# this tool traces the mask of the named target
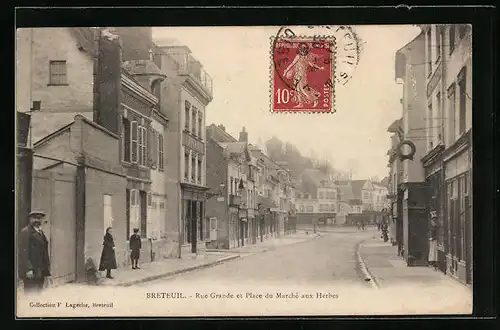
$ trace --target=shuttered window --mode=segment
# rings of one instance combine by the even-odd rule
[[[156,153],[157,147],[157,134],[158,134],[154,129],[150,127],[148,130],[148,158],[149,164],[152,169],[157,168],[157,151]]]
[[[132,121],[131,124],[131,162],[135,163],[138,162],[138,124],[136,121]]]
[[[131,162],[131,125],[130,121],[126,118],[122,118],[123,130],[122,138],[123,146],[123,160],[127,162]]]
[[[158,166],[159,170],[163,170],[164,168],[164,141],[163,134],[159,133],[158,136]]]

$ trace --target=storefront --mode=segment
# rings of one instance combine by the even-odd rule
[[[446,230],[444,234],[447,242],[446,256],[448,273],[463,283],[472,283],[473,264],[472,251],[472,188],[471,175],[472,171],[471,154],[470,131],[460,138],[456,143],[446,150],[444,155],[445,179],[446,213]]]
[[[446,273],[446,257],[448,242],[445,234],[447,226],[447,220],[444,213],[445,207],[446,196],[444,196],[443,181],[444,183],[444,173],[442,159],[442,153],[444,149],[444,145],[439,145],[422,158],[422,162],[425,170],[426,182],[429,187],[429,192],[427,198],[427,202],[428,216],[434,211],[437,216],[437,239],[438,251],[437,255],[438,259],[438,269],[444,273]],[[427,220],[430,225],[430,216]]]
[[[189,249],[191,253],[198,253],[201,248],[204,248],[204,242],[206,238],[204,236],[204,223],[203,219],[205,219],[205,192],[200,190],[195,190],[184,187],[182,190],[182,225],[183,223],[182,232],[182,247],[185,254]]]

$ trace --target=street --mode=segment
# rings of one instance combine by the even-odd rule
[[[147,288],[153,290],[159,290],[166,285],[170,287],[183,287],[190,283],[196,283],[209,280],[215,284],[219,283],[227,285],[247,283],[252,283],[259,285],[271,286],[288,290],[290,285],[307,286],[312,284],[325,287],[332,286],[360,284],[369,287],[364,281],[361,273],[357,270],[355,253],[357,244],[364,239],[374,236],[375,232],[371,230],[369,231],[349,234],[332,232],[323,234],[319,237],[307,242],[282,247],[263,253],[243,255],[241,259],[233,261],[211,268],[196,271],[169,279],[163,279],[143,284]]]
[[[19,313],[29,312],[41,316],[49,316],[55,313],[59,316],[78,316],[85,312],[95,316],[117,315],[130,316],[204,316],[297,315],[297,310],[302,315],[391,315],[398,314],[471,313],[471,294],[447,277],[426,267],[413,267],[399,266],[392,247],[381,240],[379,232],[371,226],[364,231],[340,229],[322,233],[317,237],[297,243],[273,247],[265,252],[261,251],[238,253],[241,257],[209,268],[204,268],[127,287],[92,286],[73,284],[49,289],[37,298],[36,302],[51,303],[58,307],[49,310],[29,307],[35,301],[31,299],[18,301]],[[382,284],[380,288],[372,286],[372,282],[365,281],[366,273],[362,268],[368,266]],[[363,253],[363,262],[359,264],[358,251]],[[360,242],[364,248],[358,249]],[[417,289],[418,297],[413,294]]]

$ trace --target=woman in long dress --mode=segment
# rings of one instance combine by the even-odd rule
[[[429,264],[433,266],[436,271],[438,266],[437,261],[438,261],[437,254],[437,230],[436,215],[432,215],[431,221],[431,225],[429,235],[429,251],[428,260]]]
[[[110,279],[114,279],[111,275],[111,269],[117,269],[117,266],[115,252],[115,245],[111,227],[106,228],[106,233],[103,240],[103,248],[100,261],[99,271],[103,271],[106,270],[106,277]]]
[[[294,101],[298,103],[295,107],[300,108],[304,107],[304,104],[313,104],[313,107],[317,107],[320,93],[311,87],[308,82],[307,76],[309,67],[319,70],[324,70],[324,67],[320,67],[313,62],[317,60],[318,56],[310,52],[306,43],[300,43],[297,52],[296,56],[292,62],[284,71],[285,78],[292,80],[295,90]]]

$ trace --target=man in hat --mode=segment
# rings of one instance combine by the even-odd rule
[[[23,228],[19,234],[18,245],[18,265],[19,277],[23,280],[25,292],[39,291],[43,289],[45,277],[50,276],[50,263],[48,249],[48,241],[41,228],[42,219],[46,217],[43,211],[34,211],[29,214],[29,225]]]

